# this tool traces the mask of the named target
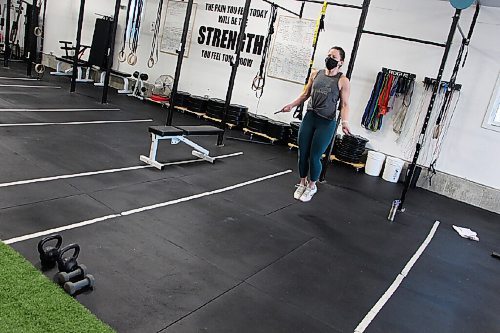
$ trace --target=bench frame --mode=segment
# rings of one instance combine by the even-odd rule
[[[123,89],[119,90],[118,89],[118,94],[132,94],[132,90],[130,90],[129,85],[129,80],[128,78],[112,72],[111,71],[110,75],[123,79]],[[96,83],[94,83],[94,86],[104,87],[104,84],[106,73],[106,71],[102,71],[100,75],[100,81]]]
[[[60,41],[58,42],[63,45],[60,48],[65,51],[65,55],[61,57],[57,58],[56,71],[54,72],[50,72],[51,75],[58,76],[72,76],[73,68],[71,67],[66,70],[62,70],[62,64],[65,63],[72,65],[74,55],[70,54],[70,51],[75,52],[75,48],[72,46],[72,42],[68,41]],[[76,82],[87,83],[95,81],[90,78],[91,69],[90,66],[79,64],[77,68],[77,77]],[[82,61],[81,58],[86,50],[90,48],[90,47],[82,45],[78,55],[79,62]],[[85,78],[83,75],[83,69],[85,69]]]
[[[162,140],[171,140],[171,144],[177,144],[182,142],[193,148],[192,155],[211,163],[215,163],[215,158],[210,156],[210,152],[206,149],[197,144],[186,137],[185,135],[161,136],[155,133],[151,133],[151,144],[149,156],[141,155],[140,160],[162,171],[166,165],[159,162],[156,159],[159,141]]]
[[[77,77],[76,82],[84,83],[88,83],[93,82],[95,81],[90,78],[91,68],[87,66],[78,65],[77,70]],[[61,67],[62,63],[66,63],[70,64],[72,63],[68,60],[69,61],[58,60],[56,66],[56,71],[54,72],[50,72],[51,75],[60,76],[72,76],[73,68],[71,67],[66,70],[63,71]],[[85,70],[85,78],[83,75],[83,70]]]

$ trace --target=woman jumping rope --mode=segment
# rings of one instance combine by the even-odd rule
[[[311,96],[306,113],[300,127],[298,139],[299,151],[299,166],[300,182],[294,194],[294,198],[303,202],[309,202],[317,191],[317,185],[322,169],[321,159],[333,137],[336,126],[336,114],[339,98],[341,102],[341,109],[342,129],[345,134],[350,134],[348,119],[349,115],[349,106],[350,84],[349,79],[340,71],[345,59],[345,51],[340,47],[336,46],[331,48],[325,61],[326,68],[322,70],[314,70],[302,94],[295,100],[283,108],[282,112],[289,112],[295,107],[303,103]]]

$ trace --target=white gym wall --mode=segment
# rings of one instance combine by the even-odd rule
[[[500,189],[500,174],[497,169],[500,164],[500,133],[485,129],[481,127],[500,67],[500,46],[496,36],[500,35],[500,8],[483,7],[472,40],[466,66],[460,72],[457,82],[463,84],[462,94],[438,164],[439,171],[494,188]],[[401,146],[396,143],[389,115],[381,131],[374,133],[361,128],[360,121],[378,71],[384,67],[415,73],[419,82],[426,76],[436,77],[443,51],[442,48],[363,34],[352,78],[351,115],[350,123],[352,132],[371,139],[369,146],[385,153],[407,159]],[[427,0],[372,0],[365,29],[445,43],[454,10],[447,1]],[[217,24],[217,14],[205,11],[205,3],[220,3],[230,5],[243,5],[243,1],[200,1],[197,8],[189,57],[185,59],[179,89],[194,94],[225,98],[230,71],[229,64],[201,58],[201,49],[211,49],[197,44],[198,28],[203,25],[239,30],[238,26],[226,26]],[[302,91],[302,85],[268,77],[263,97],[257,110],[258,101],[250,87],[260,62],[259,56],[242,54],[255,60],[252,68],[239,66],[232,102],[249,106],[251,112],[267,115],[272,118],[288,122],[292,120],[291,114],[272,114],[292,100]],[[340,45],[346,50],[348,62],[360,14],[360,10],[329,6],[326,17],[326,31],[321,33],[315,65],[323,67],[325,54],[331,46]],[[75,40],[79,1],[49,1],[46,25],[45,52],[60,55],[58,40]],[[162,53],[158,64],[152,69],[147,68],[152,36],[151,25],[155,19],[158,0],[146,0],[146,17],[142,27],[137,65],[133,67],[115,61],[115,68],[127,72],[138,71],[148,73],[152,82],[161,74],[174,74],[176,56]],[[112,15],[115,1],[87,0],[82,44],[90,44],[96,17],[95,13]],[[267,20],[251,18],[246,32],[265,35],[267,30]],[[444,76],[445,81],[449,79],[461,39],[457,31]],[[317,19],[322,5],[307,3],[303,18]],[[474,11],[472,7],[463,11],[461,24],[466,32]],[[288,0],[275,0],[281,5],[295,11],[300,11],[300,2]],[[126,13],[122,9],[116,47],[118,53],[121,46],[122,32]],[[253,0],[251,8],[269,9],[269,5],[259,0]],[[422,89],[417,89],[412,106],[416,107]],[[346,1],[360,6],[361,1]],[[229,54],[230,50],[213,49]],[[279,15],[290,15],[280,10]],[[347,62],[343,69],[347,71]]]

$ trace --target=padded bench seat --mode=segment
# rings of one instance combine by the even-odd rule
[[[183,135],[192,136],[196,136],[217,135],[223,132],[223,130],[214,126],[203,125],[201,126],[153,126],[149,127],[149,132],[161,136],[178,136]]]
[[[217,135],[223,132],[223,130],[217,127],[213,126],[205,125],[201,125],[203,126],[176,126],[176,127],[184,132],[184,135],[200,136],[211,135]]]
[[[122,72],[112,69],[111,68],[110,73],[115,75],[118,76],[126,78],[128,78],[132,77],[132,75],[127,73]]]
[[[74,60],[69,58],[61,57],[56,57],[56,60],[62,62],[68,63],[69,64],[73,64]],[[88,66],[88,64],[87,62],[82,60],[78,60],[78,66]]]
[[[121,72],[117,70],[111,69],[110,74],[123,80],[123,89],[119,89],[118,92],[120,94],[128,94],[126,95],[132,94],[132,92],[129,88],[129,81],[128,79],[133,76],[132,75],[127,73]],[[93,68],[101,71],[100,77],[100,81],[96,83],[93,84],[96,86],[103,87],[105,82],[106,73],[106,69],[94,65]]]
[[[183,130],[177,128],[172,126],[152,126],[150,127],[149,128],[149,132],[160,136],[179,136],[184,134]]]

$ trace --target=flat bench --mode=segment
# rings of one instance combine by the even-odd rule
[[[68,41],[60,41],[58,42],[63,45],[60,48],[64,51],[64,55],[60,57],[56,57],[57,64],[56,65],[56,71],[49,74],[59,76],[72,76],[73,67],[71,67],[65,70],[61,68],[63,63],[73,65],[75,48],[72,46],[72,42]],[[77,65],[77,82],[94,82],[90,77],[90,65],[86,61],[79,59]],[[79,53],[79,58],[83,55],[86,50],[90,48],[89,46],[81,45]],[[83,69],[86,69],[85,78],[83,75]]]
[[[178,144],[179,142],[183,142],[193,148],[192,155],[211,163],[214,163],[215,158],[210,156],[210,152],[206,149],[195,143],[187,138],[189,136],[207,136],[218,135],[224,132],[222,129],[212,126],[203,125],[201,126],[154,126],[149,127],[149,131],[151,134],[151,144],[149,156],[140,155],[140,160],[161,170],[166,166],[156,160],[156,158],[159,141],[166,139],[171,140],[171,144]]]
[[[129,81],[128,79],[133,76],[130,74],[111,69],[110,74],[123,80],[123,89],[119,90],[118,89],[118,94],[132,94],[132,90],[129,89]],[[100,77],[100,81],[96,83],[93,84],[96,86],[103,87],[105,82],[106,70],[102,70]],[[101,68],[94,66],[94,68],[99,69]]]

